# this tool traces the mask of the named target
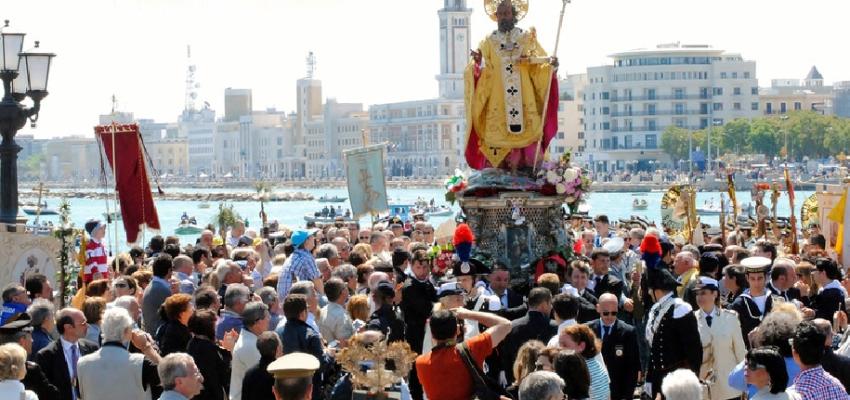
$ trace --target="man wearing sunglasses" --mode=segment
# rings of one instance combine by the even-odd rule
[[[606,293],[599,298],[596,308],[601,318],[588,322],[588,326],[602,342],[602,354],[610,379],[611,400],[632,399],[640,370],[640,364],[637,343],[637,338],[634,327],[622,321],[617,319],[618,307],[618,297],[612,294]]]

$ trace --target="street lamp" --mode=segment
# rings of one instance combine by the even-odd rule
[[[782,127],[784,134],[784,140],[785,158],[785,162],[787,166],[789,159],[789,153],[790,155],[788,144],[788,132],[786,124],[786,122],[789,118],[789,116],[787,115],[782,115],[780,118],[782,122]]]
[[[0,146],[0,223],[13,224],[18,223],[18,199],[17,154],[22,149],[14,140],[16,133],[29,121],[35,126],[40,108],[40,103],[48,95],[47,86],[51,62],[55,54],[46,52],[39,48],[39,42],[35,42],[35,49],[22,51],[25,34],[11,31],[7,19],[4,26],[0,31],[0,75],[3,83],[4,95],[0,105],[0,132],[2,139]],[[27,108],[21,103],[28,96],[33,102],[33,107]]]

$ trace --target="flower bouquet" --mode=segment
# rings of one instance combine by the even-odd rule
[[[468,184],[466,178],[460,170],[456,169],[455,174],[447,179],[444,184],[447,191],[445,195],[445,199],[453,205],[457,199],[457,194],[466,188]]]
[[[579,167],[572,165],[570,161],[571,156],[571,152],[565,152],[558,161],[550,162],[544,162],[538,174],[538,179],[542,185],[542,193],[554,194],[565,197],[565,201],[571,213],[576,213],[579,205],[584,194],[589,191],[591,180],[584,175],[584,171]]]

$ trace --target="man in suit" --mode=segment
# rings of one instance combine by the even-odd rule
[[[95,352],[98,348],[97,344],[85,339],[87,328],[87,322],[83,313],[77,309],[67,308],[56,312],[56,328],[60,337],[38,352],[36,356],[36,362],[41,368],[48,380],[58,388],[59,392],[57,399],[64,400],[77,400],[79,396],[79,389],[77,377],[77,363],[82,356]]]
[[[604,293],[609,293],[613,294],[619,298],[623,293],[623,289],[624,285],[622,281],[609,274],[610,266],[610,253],[604,248],[595,248],[591,254],[591,266],[593,271],[593,275],[588,281],[587,285],[588,289],[592,290],[597,299]]]
[[[158,312],[161,305],[165,302],[166,298],[172,295],[170,280],[172,272],[172,259],[169,255],[162,253],[154,260],[152,269],[153,275],[152,280],[144,292],[142,302],[142,318],[145,331],[154,336],[157,330],[162,323]]]
[[[637,338],[634,327],[622,321],[617,319],[618,307],[618,298],[612,294],[606,293],[601,296],[597,305],[597,309],[601,317],[587,324],[602,342],[602,353],[610,379],[611,400],[632,400],[640,371],[640,363],[637,344]]]
[[[500,346],[500,352],[502,359],[502,365],[508,383],[512,383],[514,379],[512,371],[513,364],[520,346],[529,340],[537,340],[547,343],[551,337],[557,333],[557,324],[550,317],[552,306],[552,295],[549,289],[538,287],[531,290],[528,297],[528,311],[526,316],[513,321],[511,332]]]
[[[786,301],[801,300],[801,294],[799,289],[793,286],[796,282],[795,262],[787,258],[781,257],[775,259],[772,267],[770,271],[770,282],[766,285],[773,295],[783,298]]]
[[[15,343],[21,346],[26,352],[29,359],[33,346],[31,319],[27,313],[20,313],[11,317],[7,322],[0,327],[0,344]],[[32,391],[41,399],[51,399],[58,398],[59,394],[58,389],[47,380],[39,365],[31,361],[26,361],[26,375],[21,381],[25,388]]]
[[[513,291],[509,286],[510,277],[508,269],[503,265],[499,263],[494,263],[494,267],[488,278],[490,291],[500,299],[502,309],[510,309],[518,307],[523,304],[523,300],[522,296]]]
[[[572,266],[570,270],[571,285],[575,290],[575,295],[578,299],[579,303],[579,310],[576,319],[578,323],[584,323],[598,318],[599,316],[596,310],[597,299],[587,287],[591,273],[590,267],[585,262],[579,262]],[[567,292],[573,292],[569,290]]]

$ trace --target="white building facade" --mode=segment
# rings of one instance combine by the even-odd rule
[[[628,167],[647,168],[651,161],[665,163],[674,162],[661,148],[662,132],[671,126],[692,130],[706,129],[739,118],[751,118],[760,115],[755,61],[745,61],[740,54],[730,53],[704,45],[685,45],[675,43],[657,46],[653,49],[627,51],[612,55],[613,65],[587,68],[587,83],[584,95],[584,161],[597,171],[617,171]],[[712,149],[711,156],[716,157],[716,150]]]

